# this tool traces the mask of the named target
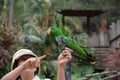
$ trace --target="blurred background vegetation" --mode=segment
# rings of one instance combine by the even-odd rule
[[[15,52],[16,51],[22,48],[28,48],[30,49],[39,56],[44,54],[48,54],[49,56],[48,58],[41,63],[42,64],[41,68],[41,78],[48,77],[46,78],[50,78],[53,80],[57,79],[56,78],[56,72],[57,68],[56,63],[57,56],[58,56],[60,52],[60,48],[59,47],[55,42],[51,41],[48,40],[46,36],[47,35],[46,31],[49,27],[54,25],[59,24],[60,27],[67,31],[67,36],[71,37],[77,40],[81,45],[85,45],[87,43],[87,39],[88,35],[86,33],[82,33],[78,35],[73,34],[71,28],[69,27],[71,27],[78,31],[83,32],[83,28],[82,24],[86,21],[82,18],[76,17],[67,17],[65,21],[65,23],[70,24],[68,25],[62,25],[62,16],[55,11],[62,9],[84,10],[97,10],[95,9],[105,10],[104,18],[110,23],[117,20],[118,19],[120,19],[120,1],[118,0],[0,0],[0,78],[8,72],[10,71],[10,67],[12,56]],[[92,66],[75,57],[73,57],[71,69],[72,67],[72,80],[76,80],[80,78],[85,76],[86,74],[90,74],[95,72],[94,70],[94,66]],[[100,24],[100,20],[96,17],[95,20],[90,21],[96,24],[97,29],[101,26]],[[100,76],[92,79],[93,80],[97,80],[101,77]]]

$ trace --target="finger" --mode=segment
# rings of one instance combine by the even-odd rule
[[[66,50],[64,50],[63,53],[63,55],[68,56],[66,55],[71,55],[70,51]]]
[[[30,58],[29,60],[30,64],[32,64],[37,60],[34,58]]]
[[[41,60],[42,60],[46,58],[46,55],[44,55],[38,58]]]
[[[70,53],[70,51],[66,49],[65,50],[64,49],[62,53]]]
[[[34,66],[36,63],[36,58],[31,58],[27,61],[29,61],[29,65],[32,67],[34,67]]]
[[[69,50],[71,54],[73,51],[73,50],[67,47],[65,47],[65,50]]]
[[[65,64],[66,63],[70,61],[71,61],[71,57],[69,56],[67,56],[64,60]]]
[[[65,60],[65,62],[67,62],[71,61],[71,57],[66,57]]]
[[[62,52],[66,52],[65,51],[69,53],[72,53],[73,51],[73,50],[66,48],[68,49],[66,49]]]
[[[67,56],[67,59],[70,60],[72,59],[72,56]]]
[[[67,47],[64,48],[67,50],[73,50]]]

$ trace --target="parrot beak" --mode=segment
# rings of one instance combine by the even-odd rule
[[[51,32],[51,31],[50,27],[47,32],[48,34],[49,36]]]
[[[96,64],[96,62],[90,62],[90,64]]]

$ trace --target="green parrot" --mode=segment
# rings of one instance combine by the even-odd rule
[[[81,58],[81,59],[88,60],[86,61],[90,62],[90,64],[95,64],[95,55],[91,53],[90,53],[79,45],[74,39],[64,36],[64,34],[63,34],[61,29],[56,26],[53,26],[49,28],[48,31],[48,35],[50,35],[54,37],[58,43],[60,45],[64,45],[69,48],[76,52],[75,55]]]

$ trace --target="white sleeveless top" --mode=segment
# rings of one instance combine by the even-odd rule
[[[37,75],[32,79],[35,80],[40,80],[38,76]]]

